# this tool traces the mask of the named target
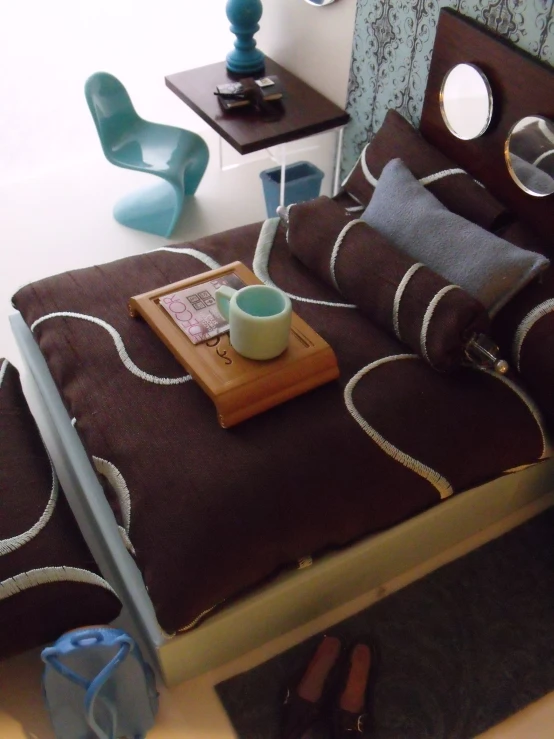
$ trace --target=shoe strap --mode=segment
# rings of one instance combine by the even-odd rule
[[[341,711],[342,717],[341,723],[342,727],[345,731],[363,733],[366,727],[368,716],[367,714],[357,714],[346,711]]]

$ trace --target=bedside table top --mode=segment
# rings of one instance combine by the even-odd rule
[[[216,131],[224,139],[240,153],[245,154],[306,137],[345,125],[350,119],[348,113],[271,59],[266,57],[265,75],[278,75],[286,93],[282,101],[284,113],[277,121],[264,121],[260,113],[250,106],[224,112],[214,92],[216,85],[237,80],[227,73],[225,61],[170,75],[165,77],[166,85]]]

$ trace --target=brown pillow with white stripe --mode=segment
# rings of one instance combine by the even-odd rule
[[[459,287],[451,284],[428,268],[400,251],[364,221],[347,217],[341,207],[331,199],[323,196],[309,202],[293,205],[288,208],[287,240],[290,250],[303,264],[336,289],[370,319],[416,351],[434,368],[440,371],[449,370],[464,362],[466,344],[472,336],[488,332],[489,318],[482,304]]]
[[[451,211],[490,231],[498,227],[507,219],[508,214],[505,207],[467,173],[441,152],[425,140],[419,132],[395,110],[389,110],[382,125],[371,141],[364,148],[355,166],[343,182],[343,189],[360,205],[367,206],[372,197],[375,187],[383,169],[393,159],[400,158],[416,178],[444,205]]]
[[[120,612],[121,604],[111,587],[101,576],[61,490],[56,475],[22,391],[18,372],[6,359],[0,359],[0,659],[52,641],[68,630],[89,625],[110,623]]]
[[[554,271],[551,265],[541,276],[522,289],[496,316],[492,326],[493,336],[507,359],[511,357],[512,367],[517,370],[542,410],[554,424]],[[501,231],[500,237],[524,249],[536,252],[546,251],[548,245],[522,222],[515,222]]]

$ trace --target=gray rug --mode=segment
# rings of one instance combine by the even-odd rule
[[[372,739],[470,739],[554,689],[554,510],[549,510],[514,530],[434,572],[326,631],[342,638],[347,644],[360,635],[370,634],[378,645],[380,656],[373,695],[372,716]],[[279,715],[282,690],[290,676],[304,667],[320,639],[320,634],[253,669],[215,686],[240,739],[279,739]]]

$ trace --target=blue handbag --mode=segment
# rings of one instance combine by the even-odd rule
[[[57,739],[142,739],[153,725],[158,706],[158,695],[153,671],[145,661],[135,641],[123,630],[106,627],[76,629],[63,635],[51,646],[42,650],[41,657],[45,664],[43,679],[43,692]]]

